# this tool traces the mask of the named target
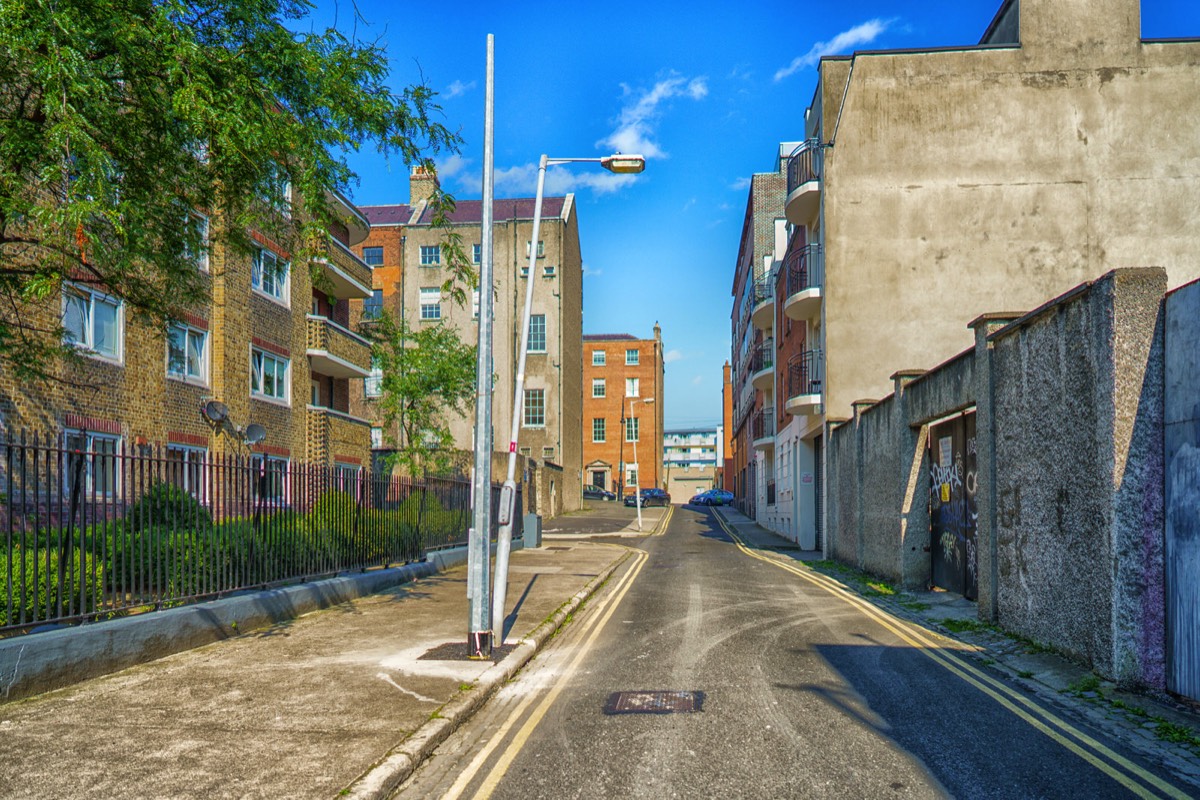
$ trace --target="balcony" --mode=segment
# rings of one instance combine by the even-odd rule
[[[755,413],[751,421],[751,435],[753,447],[760,450],[773,450],[775,433],[775,407],[764,407]]]
[[[365,378],[370,374],[371,356],[371,346],[367,340],[325,317],[314,315],[307,315],[307,352],[312,372],[337,378]]]
[[[774,351],[775,347],[773,338],[765,340],[755,348],[751,355],[750,364],[751,383],[757,389],[766,393],[770,394],[774,383]]]
[[[751,321],[754,326],[763,331],[772,331],[774,326],[775,304],[774,288],[772,277],[768,276],[756,279],[751,290]]]
[[[810,244],[789,253],[785,258],[786,278],[786,296],[783,311],[788,318],[797,321],[819,318],[823,294],[823,247],[819,244]]]
[[[313,463],[330,463],[337,457],[359,458],[363,463],[369,463],[370,451],[370,422],[341,411],[312,405],[307,407],[307,459]]]
[[[315,288],[337,299],[366,298],[371,296],[372,276],[371,268],[337,239],[331,236],[326,239],[325,253],[314,258],[314,262],[322,266],[321,276],[315,283]]]
[[[820,350],[808,350],[789,359],[788,370],[787,401],[784,409],[794,416],[818,413],[822,403],[822,362]]]
[[[812,222],[818,209],[821,189],[822,151],[817,139],[809,139],[798,146],[789,158],[787,173],[787,198],[785,206],[785,215],[788,221],[795,225],[807,225]]]

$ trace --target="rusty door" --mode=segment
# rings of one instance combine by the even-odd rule
[[[977,466],[975,413],[972,411],[934,426],[930,429],[928,460],[930,472],[930,497],[929,502],[932,585],[960,594],[969,599],[977,597],[977,567],[976,534],[977,525],[976,482]]]

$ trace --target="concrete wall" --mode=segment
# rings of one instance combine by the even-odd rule
[[[1162,298],[1168,283],[1164,269],[1117,269],[1005,325],[1006,314],[976,319],[977,346],[919,377],[911,371],[892,375],[894,394],[880,402],[856,401],[853,420],[830,430],[827,526],[831,556],[909,587],[923,587],[930,581],[929,485],[926,442],[930,425],[962,410],[976,410],[979,615],[1075,657],[1105,675],[1124,682],[1162,688],[1164,684],[1163,433],[1164,364]],[[1194,362],[1200,327],[1193,307],[1185,310],[1192,349],[1182,351]],[[1182,493],[1194,503],[1200,491]]]
[[[1200,700],[1200,282],[1194,282],[1171,293],[1165,301],[1165,359],[1164,454],[1165,470],[1166,580],[1168,641],[1168,689]]]

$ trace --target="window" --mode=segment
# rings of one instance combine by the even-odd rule
[[[539,240],[537,248],[537,257],[540,258],[544,257],[544,240]],[[527,241],[525,256],[527,258],[529,257],[530,253],[531,242]]]
[[[625,420],[626,425],[625,436],[625,442],[634,442],[639,441],[639,419],[631,417]]]
[[[592,352],[592,366],[606,366],[606,353],[602,350],[596,350]]]
[[[368,398],[379,398],[382,394],[382,385],[383,371],[378,359],[372,357],[372,363],[370,373],[368,377],[364,378],[364,395]]]
[[[71,493],[73,476],[78,473],[82,480],[79,488],[84,497],[91,496],[111,497],[118,493],[120,472],[117,466],[117,457],[120,441],[120,436],[69,430],[65,432],[65,444],[67,451],[67,469],[64,475],[64,490]],[[79,466],[80,458],[84,463]]]
[[[357,465],[335,462],[333,466],[333,470],[334,488],[339,491],[346,492],[355,493],[358,487],[358,481],[361,471],[361,467]]]
[[[628,487],[636,487],[638,484],[638,471],[636,467],[626,467],[626,480],[625,485]]]
[[[362,318],[365,320],[372,320],[377,319],[381,316],[383,309],[383,289],[374,289],[371,296],[363,300],[363,309]]]
[[[253,495],[255,499],[261,498],[268,501],[281,502],[286,499],[287,482],[289,461],[285,458],[281,458],[260,454],[254,454],[251,458],[251,466],[256,479],[254,483]]]
[[[529,269],[527,265],[523,265],[520,270],[520,274],[522,278],[527,278],[529,275]]]
[[[440,251],[440,245],[421,245],[419,249],[420,255],[420,266],[437,266],[441,264]]]
[[[535,353],[542,353],[546,352],[546,319],[544,314],[535,314],[530,316],[529,331],[529,337],[528,352]]]
[[[283,261],[273,252],[259,247],[255,252],[252,266],[251,283],[253,289],[276,300],[284,300],[287,294],[289,266],[287,262]]]
[[[441,291],[439,287],[422,287],[420,290],[420,320],[437,320],[441,318],[441,309],[440,305]]]
[[[545,427],[545,391],[541,389],[526,389],[524,395],[524,427]]]
[[[251,349],[251,396],[267,398],[288,402],[289,397],[289,372],[290,360],[255,348]]]
[[[123,306],[120,301],[86,288],[70,286],[63,289],[63,324],[65,331],[65,343],[110,359],[118,360],[122,359],[123,333]]]
[[[593,418],[592,442],[597,443],[604,443],[606,440],[606,422],[605,418]]]
[[[477,289],[472,292],[472,319],[478,319],[480,314],[480,291]]]
[[[556,266],[548,265],[543,268],[544,277],[554,277],[556,273]]]
[[[628,397],[640,397],[640,378],[627,378],[625,396]]]
[[[274,210],[286,217],[290,217],[292,190],[286,171],[277,164],[272,164],[267,168],[265,182],[259,191],[260,200],[269,208]]]
[[[520,455],[526,457],[531,457],[531,447],[522,447],[518,449]]]
[[[626,365],[639,365],[640,352],[636,349],[627,349],[625,354],[626,356],[625,361]]]
[[[553,460],[555,456],[555,447],[543,447],[542,454],[543,458],[547,460]]]
[[[370,266],[378,266],[383,264],[383,246],[372,246],[370,247],[363,247],[362,252],[363,262]]]
[[[167,367],[167,374],[173,377],[203,383],[207,381],[207,352],[208,332],[180,323],[171,323],[168,330]]]
[[[481,262],[482,250],[482,244],[474,244],[472,247],[472,263],[478,266]]]
[[[606,381],[602,378],[592,378],[592,397],[597,398],[602,398],[606,396]]]
[[[208,271],[209,267],[208,254],[209,230],[209,221],[207,217],[199,214],[190,214],[186,222],[191,229],[188,233],[188,239],[185,243],[184,250],[184,255],[187,260],[193,262],[197,268],[203,271]]]
[[[381,427],[372,427],[370,430],[370,445],[372,449],[379,449],[383,447],[383,431]]]
[[[205,480],[205,465],[207,458],[207,452],[204,448],[173,444],[168,444],[166,451],[167,481],[203,501],[206,501]]]

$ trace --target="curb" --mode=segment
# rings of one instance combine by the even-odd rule
[[[631,555],[626,551],[520,642],[508,656],[485,671],[474,689],[452,700],[437,710],[439,717],[428,721],[395,747],[382,759],[362,774],[337,796],[356,800],[386,800],[420,765],[443,742],[488,701],[498,689],[519,672],[537,654],[564,623]]]

